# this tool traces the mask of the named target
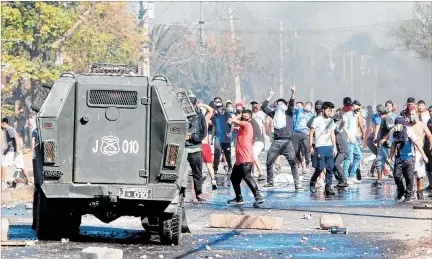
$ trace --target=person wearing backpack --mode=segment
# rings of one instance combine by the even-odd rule
[[[428,159],[426,155],[419,145],[416,137],[411,127],[408,128],[404,117],[397,117],[395,123],[393,137],[393,141],[390,152],[390,157],[386,160],[391,163],[395,154],[394,173],[394,178],[397,188],[396,200],[399,201],[405,196],[404,202],[411,202],[413,189],[415,156],[415,147],[419,150],[425,162],[428,163]],[[407,183],[404,187],[403,179]]]

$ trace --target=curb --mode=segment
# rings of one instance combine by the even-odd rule
[[[33,200],[34,192],[34,186],[28,186],[24,187],[15,189],[13,188],[2,191],[1,196],[1,202],[2,206],[4,204],[16,202],[30,202]]]

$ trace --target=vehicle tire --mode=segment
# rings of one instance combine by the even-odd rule
[[[81,223],[81,214],[67,210],[61,209],[46,197],[42,190],[39,190],[37,202],[36,221],[36,232],[38,240],[59,240],[62,238],[68,238],[76,236],[79,232],[79,228]]]
[[[163,244],[169,245],[173,244],[175,245],[179,245],[181,240],[181,232],[182,214],[182,210],[183,198],[181,195],[181,199],[177,206],[177,211],[172,214],[165,214],[161,216],[160,221],[160,239]]]
[[[60,234],[58,230],[59,230],[57,223],[57,219],[56,219],[54,211],[49,201],[41,189],[38,194],[37,200],[36,223],[36,233],[38,240],[55,240],[59,239]]]

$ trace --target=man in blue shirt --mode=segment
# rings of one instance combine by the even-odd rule
[[[396,200],[401,200],[404,195],[405,197],[404,202],[411,202],[412,196],[414,172],[414,167],[415,147],[419,150],[425,162],[428,163],[428,159],[422,148],[420,146],[412,129],[406,125],[405,119],[402,117],[396,117],[393,136],[394,141],[392,144],[389,158],[387,159],[388,163],[391,163],[393,156],[396,155],[394,177],[397,188],[397,195]],[[406,183],[406,187],[404,186],[403,179]]]
[[[296,107],[295,110],[293,120],[293,144],[297,158],[298,162],[302,162],[302,153],[305,155],[306,165],[303,172],[308,171],[311,160],[309,149],[309,136],[308,138],[309,133],[308,122],[312,119],[313,115],[312,111],[312,105],[309,101],[304,107]]]
[[[231,173],[232,169],[231,148],[232,137],[231,135],[233,124],[230,126],[227,122],[232,116],[224,107],[223,103],[216,101],[215,103],[215,107],[217,111],[212,117],[211,120],[213,126],[212,129],[212,143],[214,143],[214,153],[213,166],[215,174],[217,173],[221,157],[221,153],[223,152],[225,156],[228,166],[228,173]]]
[[[376,106],[376,108],[377,112],[371,116],[371,123],[370,128],[371,126],[371,132],[367,140],[367,145],[368,147],[375,156],[377,156],[377,154],[378,150],[377,145],[374,144],[374,139],[377,139],[379,130],[381,123],[381,118],[378,112],[378,110],[380,110],[382,106],[381,104],[380,104]],[[375,158],[371,167],[370,172],[367,176],[374,177],[375,177],[376,164],[376,160]]]

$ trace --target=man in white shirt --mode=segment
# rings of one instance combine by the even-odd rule
[[[252,119],[256,121],[260,129],[260,135],[262,136],[262,140],[264,140],[264,136],[266,135],[266,128],[268,128],[268,119],[269,117],[260,109],[260,105],[258,101],[257,100],[253,100],[251,101],[252,111]],[[265,144],[264,141],[254,141],[253,147],[254,155],[254,163],[258,170],[258,174],[254,173],[253,177],[262,178],[263,176],[262,169],[259,157],[260,154],[264,148]]]
[[[344,177],[348,179],[348,184],[352,185],[356,183],[361,183],[361,181],[356,179],[356,171],[360,164],[362,157],[361,150],[356,140],[356,136],[358,124],[358,120],[354,111],[358,107],[353,107],[353,103],[350,97],[345,97],[343,100],[343,110],[345,113],[343,117],[345,128],[348,138],[348,156],[344,163],[343,167],[344,173]],[[351,169],[349,168],[352,163]]]
[[[335,135],[333,128],[334,128],[334,122],[331,117],[334,104],[330,102],[324,102],[322,106],[323,111],[322,114],[315,118],[312,123],[310,130],[309,141],[309,146],[310,152],[315,158],[317,162],[316,169],[310,181],[310,191],[313,193],[317,192],[316,183],[318,178],[322,172],[326,169],[326,176],[325,195],[334,195],[335,193],[331,186],[332,182],[334,166],[334,158],[337,154],[337,149]],[[315,142],[315,147],[311,144]]]
[[[426,124],[429,120],[431,117],[426,106],[425,102],[423,100],[419,100],[417,104],[418,105],[419,121],[420,121]]]

